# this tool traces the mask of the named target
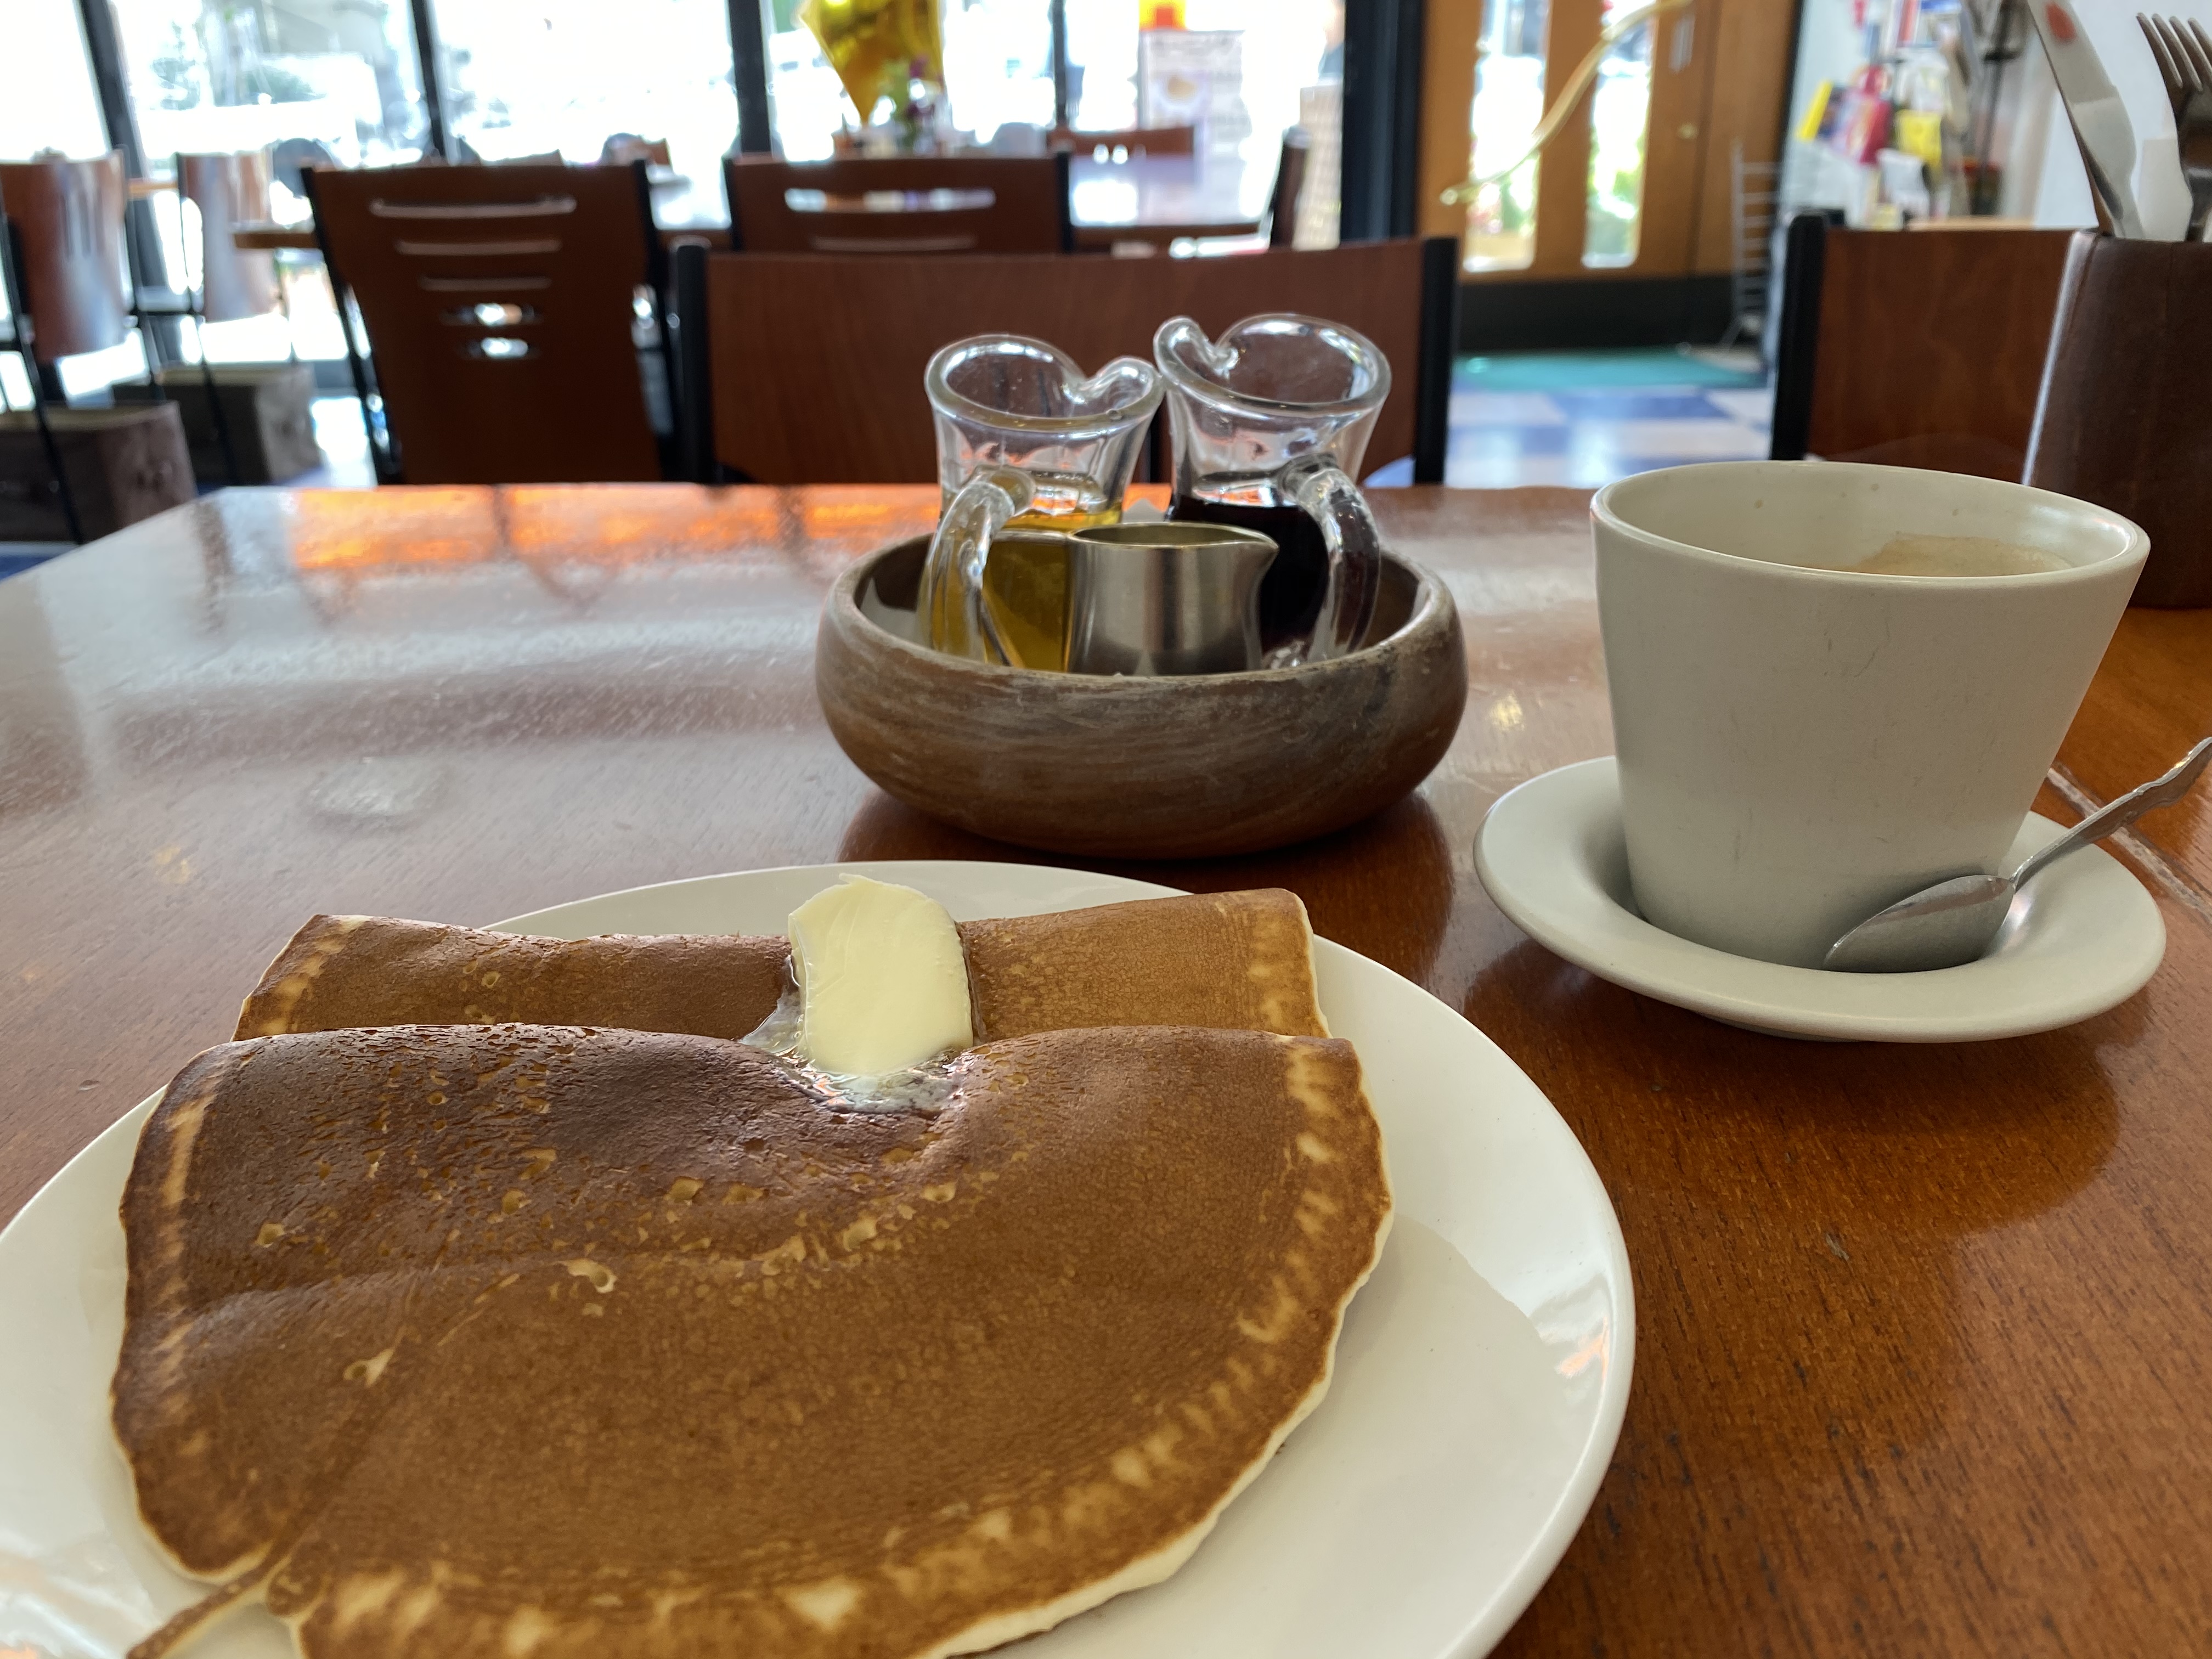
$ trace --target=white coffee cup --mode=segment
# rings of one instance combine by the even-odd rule
[[[2030,807],[2125,606],[2148,547],[2144,532],[2116,514],[2065,496],[1978,477],[1843,463],[1737,461],[1644,472],[1607,486],[1593,501],[1599,599],[1632,889],[1645,919],[1677,935],[1741,956],[1815,968],[1837,937],[1886,905],[1946,877],[1996,870]],[[1838,568],[1869,559],[1899,535],[1991,538],[2055,556],[2062,568],[1983,577],[1869,574]]]

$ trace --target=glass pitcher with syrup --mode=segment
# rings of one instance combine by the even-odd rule
[[[1391,383],[1389,362],[1373,343],[1347,327],[1315,318],[1279,313],[1247,318],[1211,342],[1194,319],[1176,318],[1161,325],[1154,338],[1155,358],[1165,382],[1173,438],[1175,478],[1170,519],[1231,525],[1270,536],[1279,547],[1260,593],[1261,644],[1271,667],[1330,659],[1356,648],[1372,616],[1381,572],[1382,538],[1354,477]]]
[[[933,410],[944,508],[923,568],[918,609],[927,644],[950,653],[1010,665],[1052,670],[1065,668],[1068,627],[1067,534],[1117,522],[1146,430],[1163,395],[1153,367],[1134,357],[1115,358],[1087,380],[1078,366],[1050,344],[1002,334],[964,339],[939,350],[928,365],[925,386]]]

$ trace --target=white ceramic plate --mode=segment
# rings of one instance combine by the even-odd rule
[[[1333,1030],[1357,1044],[1385,1137],[1398,1207],[1382,1261],[1349,1310],[1331,1392],[1176,1578],[1106,1604],[1023,1646],[1034,1659],[1465,1659],[1491,1648],[1551,1573],[1591,1503],[1617,1437],[1628,1392],[1634,1328],[1629,1267],[1613,1208],[1577,1141],[1536,1087],[1480,1030],[1412,983],[1342,947],[1322,942],[1316,951],[1321,1002]],[[0,1234],[0,1647],[109,1659],[205,1589],[167,1568],[136,1518],[126,1469],[106,1427],[107,1388],[120,1338],[124,1269],[118,1203],[148,1101],[85,1149]],[[570,938],[605,932],[781,932],[789,911],[847,868],[922,888],[963,920],[1080,907],[1175,890],[1103,875],[987,863],[911,862],[782,869],[700,878],[584,900],[501,925]],[[256,1608],[214,1627],[194,1655],[276,1659],[293,1651],[283,1627]]]
[[[2009,1037],[2069,1025],[2117,1006],[2147,982],[2162,959],[2166,933],[2154,900],[2124,867],[2094,846],[2055,864],[2030,884],[1988,957],[1954,969],[1906,974],[1838,973],[1758,962],[1690,942],[1649,923],[1633,908],[1615,762],[1609,757],[1562,768],[1522,784],[1493,804],[1477,837],[1477,872],[1492,897],[1511,921],[1554,952],[1611,982],[1729,1023],[1772,1034],[1827,1039],[1934,1042]],[[2042,817],[2028,816],[2004,862],[2008,868],[2065,831]]]

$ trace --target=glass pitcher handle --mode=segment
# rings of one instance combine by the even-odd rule
[[[1323,600],[1302,660],[1320,661],[1347,654],[1356,648],[1373,615],[1380,580],[1382,539],[1365,499],[1352,479],[1332,464],[1317,462],[1291,468],[1282,481],[1296,504],[1315,520],[1322,533],[1327,561],[1327,582]]]
[[[1006,665],[1012,664],[985,599],[982,580],[993,540],[1005,525],[1031,505],[1035,487],[1028,474],[1012,466],[985,466],[973,473],[943,514],[924,562],[917,606],[927,645],[948,653]]]

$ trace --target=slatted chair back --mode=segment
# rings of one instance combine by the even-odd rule
[[[240,249],[232,241],[232,230],[240,222],[264,222],[270,217],[270,165],[267,150],[234,154],[179,154],[175,160],[180,195],[197,207],[200,225],[201,255],[198,274],[204,320],[219,323],[270,314],[279,307],[280,294],[272,252]]]
[[[47,160],[0,164],[0,212],[7,215],[15,248],[15,270],[31,325],[31,352],[41,363],[112,347],[125,340],[132,321],[124,250],[125,172],[119,152],[89,161]]]
[[[1857,460],[2018,480],[2022,476],[2070,234],[2067,230],[1939,228],[1901,232],[1851,231],[1808,213],[1791,222],[1786,244],[1771,454],[1776,459]]]
[[[844,158],[822,162],[790,163],[753,155],[725,158],[732,249],[747,252],[896,255],[1048,253],[1073,251],[1066,155],[1031,158],[988,156]]]
[[[451,167],[307,173],[319,239],[332,276],[359,305],[398,473],[408,483],[657,480],[664,472],[643,391],[635,331],[638,293],[660,291],[660,254],[641,163],[628,167]]]
[[[1103,149],[1110,159],[1150,155],[1189,156],[1194,154],[1195,130],[1190,125],[1103,131],[1085,131],[1065,127],[1052,129],[1048,136],[1047,149],[1053,153],[1066,152],[1081,156],[1096,156]]]
[[[1369,336],[1394,364],[1394,384],[1367,450],[1368,470],[1412,454],[1417,483],[1441,480],[1458,292],[1455,243],[1442,238],[1358,244],[1317,252],[1269,251],[1237,258],[1195,259],[1018,257],[865,258],[712,254],[695,246],[677,252],[687,446],[696,477],[736,475],[766,483],[934,481],[933,418],[922,389],[926,363],[940,346],[970,335],[1008,331],[1052,342],[1090,372],[1119,354],[1151,360],[1153,332],[1169,318],[1190,314],[1212,335],[1255,313],[1297,312],[1333,319]]]

